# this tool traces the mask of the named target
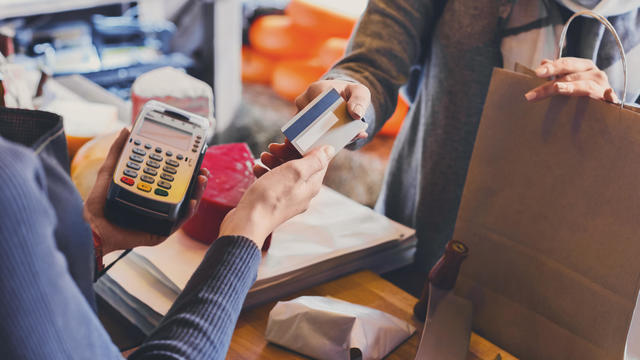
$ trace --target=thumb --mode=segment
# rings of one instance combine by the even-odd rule
[[[350,84],[345,87],[344,93],[347,100],[347,108],[352,118],[357,120],[362,118],[366,110],[369,106],[371,102],[371,97],[370,92],[364,85],[360,84]]]
[[[613,103],[617,103],[620,101],[619,100],[615,92],[612,88],[609,88],[605,90],[603,96],[605,101]]]
[[[311,177],[317,173],[326,170],[330,161],[334,157],[335,153],[335,149],[331,146],[323,146],[323,147],[315,149],[306,155],[301,159],[293,161],[295,162],[297,161],[305,164],[299,168],[302,180],[307,181]]]
[[[104,162],[98,171],[95,183],[87,199],[86,204],[91,207],[92,207],[99,213],[101,212],[105,202],[109,185],[117,164],[118,157],[127,140],[129,133],[128,129],[124,128],[120,132],[111,146]]]
[[[102,166],[99,171],[100,176],[106,176],[110,178],[115,170],[118,160],[120,154],[123,148],[130,133],[127,128],[123,128],[118,135],[115,140],[112,144],[109,150],[105,160]]]

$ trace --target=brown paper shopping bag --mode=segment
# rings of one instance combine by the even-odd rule
[[[458,294],[471,299],[474,305],[474,330],[521,359],[622,359],[628,330],[637,296],[640,271],[640,114],[616,105],[590,99],[558,96],[539,103],[528,103],[522,94],[540,84],[540,80],[525,75],[495,68],[477,136],[453,237],[468,244],[471,254],[463,266],[456,290]]]

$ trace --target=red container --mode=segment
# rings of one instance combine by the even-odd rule
[[[196,240],[210,245],[218,236],[220,225],[226,214],[237,205],[246,190],[256,180],[252,170],[254,158],[246,143],[233,143],[213,146],[208,149],[201,167],[208,169],[211,174],[203,198],[195,215],[184,224],[182,228],[186,234]]]

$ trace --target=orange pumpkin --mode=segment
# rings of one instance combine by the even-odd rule
[[[316,60],[285,60],[278,63],[275,68],[272,79],[272,87],[276,93],[287,100],[294,101],[296,97],[303,93],[311,83],[317,80],[326,72],[327,68],[321,64]]]
[[[83,199],[86,199],[96,181],[98,171],[102,165],[112,144],[118,136],[119,132],[115,132],[108,134],[98,136],[85,143],[77,152],[71,163],[70,171],[72,180]]]
[[[70,135],[66,135],[67,146],[68,150],[69,159],[73,159],[78,150],[87,142],[91,140],[93,137],[74,136]]]
[[[314,56],[322,40],[317,36],[314,31],[295,25],[290,17],[286,15],[267,15],[259,18],[252,24],[249,30],[249,41],[252,47],[263,54],[277,58],[302,58]]]
[[[348,41],[346,38],[332,37],[323,42],[318,51],[317,57],[319,62],[328,69],[334,65],[337,62],[344,57]]]
[[[399,132],[409,109],[409,104],[401,94],[399,94],[396,108],[394,112],[379,132],[380,135],[385,136],[395,137]]]
[[[262,54],[247,46],[243,46],[242,51],[242,82],[256,83],[269,84],[275,67],[275,61],[271,58]]]
[[[291,0],[284,12],[291,17],[295,23],[302,27],[313,29],[317,34],[321,34],[327,37],[341,37],[345,38],[349,37],[359,17],[366,6],[367,0]]]

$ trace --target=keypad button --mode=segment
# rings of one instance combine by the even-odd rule
[[[166,162],[169,166],[170,165],[174,167],[178,167],[179,166],[179,162],[175,160],[171,159],[167,159]]]
[[[125,175],[132,178],[136,178],[138,174],[137,173],[137,172],[130,169],[126,169],[123,171],[124,175]]]
[[[141,175],[140,179],[145,182],[150,183],[148,184],[153,184],[155,180],[154,178],[148,175]]]
[[[147,167],[144,168],[144,173],[154,176],[158,175],[157,174],[157,171],[155,169]]]
[[[152,145],[147,143],[147,144],[144,145],[145,149],[149,150],[152,149]]]
[[[176,157],[178,160],[181,160],[185,157],[181,154],[177,154]]]
[[[146,155],[146,151],[143,150],[139,148],[134,148],[132,149],[133,153],[143,156]]]
[[[163,159],[164,158],[160,155],[152,153],[152,154],[149,155],[150,158],[157,161],[162,161]]]
[[[156,153],[162,153],[162,148],[160,147],[156,147],[155,150]]]
[[[138,146],[141,145],[141,141],[139,139],[135,139],[137,140],[134,140],[134,144]]]
[[[174,155],[173,154],[171,151],[166,151],[166,156],[170,157]]]
[[[170,182],[172,182],[174,179],[175,178],[171,175],[164,173],[163,173],[160,175],[161,179],[166,180]]]
[[[132,186],[134,184],[134,180],[128,177],[124,176],[122,176],[120,180],[122,182],[130,186]]]
[[[158,188],[156,188],[154,192],[156,195],[163,196],[168,196],[168,192],[166,190]]]
[[[143,159],[142,157],[138,155],[133,154],[130,156],[130,160],[132,160],[136,162],[140,163],[144,161],[144,157]]]
[[[164,165],[163,170],[166,172],[170,174],[176,174],[177,172],[178,171],[174,168],[169,166],[165,166]]]
[[[152,188],[151,186],[145,183],[138,183],[137,188],[141,190],[146,192],[150,192]]]
[[[127,162],[127,167],[128,167],[134,170],[138,170],[140,169],[140,165],[137,164],[137,163],[130,161]]]
[[[160,167],[160,163],[156,162],[158,161],[151,160],[149,160],[145,163],[149,166],[153,168],[157,168],[156,169]]]
[[[170,189],[171,188],[171,184],[170,183],[163,180],[161,180],[158,182],[158,186],[166,189]]]
[[[201,135],[197,135],[196,138],[197,139],[199,140],[203,138],[202,137]]]
[[[197,147],[193,147],[195,148],[192,148],[192,152],[197,152],[198,148],[197,150]]]

